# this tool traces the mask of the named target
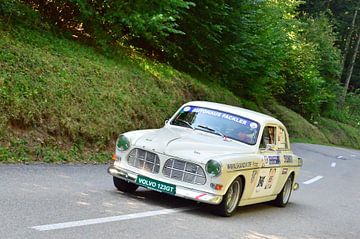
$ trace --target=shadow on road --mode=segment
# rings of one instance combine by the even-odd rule
[[[202,217],[211,218],[219,218],[219,216],[214,214],[214,209],[215,205],[211,205],[203,203],[200,203],[186,199],[181,198],[158,192],[149,190],[143,188],[139,188],[136,192],[132,193],[125,193],[114,190],[109,192],[115,196],[119,196],[120,195],[124,197],[130,198],[134,200],[139,200],[139,202],[144,202],[145,200],[148,205],[166,208],[191,207],[195,209],[183,213],[191,214]],[[278,213],[285,210],[290,210],[294,209],[296,210],[302,206],[294,202],[290,202],[286,208],[281,208],[271,205],[271,203],[262,203],[251,205],[246,206],[238,207],[237,211],[233,217],[243,217],[241,218],[253,217],[253,216],[261,213],[265,215],[269,213]]]

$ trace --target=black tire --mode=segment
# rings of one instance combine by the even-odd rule
[[[139,186],[135,184],[131,183],[128,182],[122,179],[115,177],[113,177],[114,186],[119,190],[124,192],[131,193],[135,191]]]
[[[215,208],[215,213],[221,216],[228,217],[232,216],[235,213],[239,203],[239,201],[241,197],[243,189],[243,184],[241,179],[237,178],[232,182],[223,198],[222,202],[218,205]]]
[[[284,207],[288,204],[291,194],[291,193],[293,190],[293,178],[291,174],[286,181],[281,191],[273,202],[274,205],[280,207]]]

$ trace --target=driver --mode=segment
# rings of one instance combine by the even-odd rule
[[[240,129],[236,129],[238,130],[237,135],[238,140],[239,140],[248,144],[252,144],[253,142],[253,133],[250,129],[243,127],[238,128]]]

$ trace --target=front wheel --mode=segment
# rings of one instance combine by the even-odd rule
[[[288,203],[292,191],[293,183],[293,177],[291,176],[289,176],[282,190],[277,196],[275,200],[273,201],[274,205],[281,207],[285,207]]]
[[[114,186],[119,190],[121,191],[130,193],[136,191],[136,190],[138,187],[138,185],[131,183],[128,182],[122,179],[115,177],[113,177]]]
[[[215,212],[219,215],[225,217],[229,217],[233,215],[236,210],[237,206],[238,206],[241,195],[242,194],[243,186],[242,182],[240,178],[237,178],[237,179],[233,181],[223,198],[222,202],[218,205],[217,204]]]

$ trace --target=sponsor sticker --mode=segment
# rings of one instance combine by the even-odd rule
[[[280,157],[278,156],[268,156],[268,163],[269,165],[280,164]]]
[[[253,184],[255,180],[257,173],[257,172],[255,169],[252,173],[251,180],[251,184]]]
[[[251,162],[238,162],[240,163],[235,163],[227,164],[227,169],[230,170],[236,170],[250,167],[254,164]]]
[[[188,106],[184,108],[183,111],[186,112],[190,111],[191,109],[192,108]]]
[[[274,192],[275,186],[281,172],[281,169],[274,167],[271,168],[261,169],[258,171],[258,175],[257,178],[259,179],[255,179],[255,182],[257,182],[255,189],[253,192],[252,197],[258,197],[267,196]]]
[[[255,123],[253,122],[249,124],[251,125],[249,126],[253,129],[255,129],[259,126]]]
[[[266,176],[260,176],[256,187],[259,188],[263,187],[263,186]]]
[[[285,174],[287,174],[288,170],[288,168],[283,168],[282,171],[283,176]]]
[[[183,108],[183,112],[189,112],[205,114],[212,116],[229,120],[237,123],[243,125],[247,126],[253,129],[259,128],[257,123],[232,114],[218,111],[204,108],[191,106],[185,106],[187,107]]]
[[[266,156],[264,156],[261,163],[261,167],[265,167],[266,164],[268,164],[268,157]]]
[[[284,162],[287,163],[292,163],[293,162],[293,158],[292,155],[284,155]]]
[[[266,184],[265,189],[270,189],[272,187],[273,179],[276,173],[276,168],[271,168],[269,174],[268,180]]]

